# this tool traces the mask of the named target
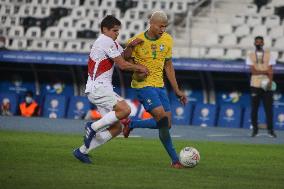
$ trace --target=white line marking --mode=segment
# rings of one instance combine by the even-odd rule
[[[137,135],[129,135],[129,138],[139,138],[143,136]],[[120,138],[124,138],[124,136],[123,135],[119,135],[116,137]]]

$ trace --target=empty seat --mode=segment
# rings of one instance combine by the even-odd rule
[[[282,26],[274,26],[276,27],[272,27],[269,33],[269,36],[273,38],[277,38],[282,37],[284,36],[284,27]]]
[[[76,39],[77,35],[77,31],[73,28],[67,28],[63,30],[62,29],[61,38],[64,39]]]
[[[263,24],[262,23],[262,18],[259,16],[249,16],[247,21],[247,25],[250,26],[254,26]]]
[[[78,7],[80,5],[80,1],[76,0],[65,0],[64,2],[64,6],[73,8],[74,7]]]
[[[250,27],[247,25],[241,25],[237,27],[235,31],[235,35],[238,37],[242,37],[250,34]]]
[[[84,7],[76,7],[72,9],[71,17],[75,19],[82,19],[80,18],[84,19],[87,15],[86,8]]]
[[[60,31],[59,28],[54,26],[55,27],[49,27],[45,30],[44,37],[44,38],[49,39],[58,39],[60,35]]]
[[[209,33],[207,36],[206,35],[204,40],[203,38],[204,42],[203,40],[204,45],[210,46],[215,45],[219,43],[219,38],[217,34],[215,33]]]
[[[28,46],[28,50],[42,51],[46,50],[47,42],[46,40],[40,39],[36,39],[32,40],[32,41],[30,46]]]
[[[74,24],[72,23],[74,22],[72,17],[64,17],[60,19],[58,25],[58,26],[60,29],[73,28]]]
[[[216,110],[217,110],[215,105],[207,104],[197,104],[195,107],[193,115],[193,118],[192,125],[204,127],[213,126],[215,126],[216,118]]]
[[[247,15],[255,15],[257,11],[257,6],[254,4],[249,4],[245,5],[245,6],[243,10],[244,14]]]
[[[218,24],[217,27],[217,33],[220,35],[225,35],[233,33],[232,32],[232,25],[230,24]]]
[[[41,28],[39,27],[30,27],[26,32],[25,36],[28,38],[40,38],[41,36]]]
[[[68,41],[65,48],[64,47],[64,51],[71,52],[80,52],[81,50],[81,42],[79,41]]]
[[[224,56],[225,59],[228,59],[233,60],[242,58],[242,53],[241,49],[228,49]]]
[[[105,1],[101,1],[101,3],[100,8],[105,9],[111,9],[116,8],[116,1],[110,0],[103,0]]]
[[[235,26],[243,25],[245,22],[245,17],[246,16],[242,15],[236,14],[238,15],[234,15],[232,19],[232,25]]]
[[[231,47],[236,45],[237,43],[237,38],[235,34],[228,34],[230,35],[225,35],[223,38],[222,42],[220,43],[224,46],[226,46]]]
[[[91,21],[86,19],[81,19],[80,21],[79,19],[75,25],[75,28],[78,30],[90,29],[91,25]]]
[[[44,117],[53,118],[62,118],[65,116],[66,104],[66,97],[62,95],[46,95],[44,102],[43,111],[43,115]]]
[[[191,47],[189,50],[189,56],[187,57],[196,58],[203,58],[205,56],[206,50],[205,48],[201,47]]]
[[[274,15],[266,17],[265,21],[265,25],[268,27],[273,28],[279,26],[280,26],[280,17],[276,15]]]
[[[268,5],[264,5],[266,6],[262,6],[260,9],[259,15],[260,14],[262,16],[269,16],[274,14],[274,6]]]
[[[223,105],[220,107],[220,111],[219,113],[217,126],[231,128],[240,128],[241,124],[241,107],[237,105]]]
[[[9,33],[8,32],[9,37],[23,37],[24,35],[24,28],[21,26],[14,26],[10,28]]]
[[[222,48],[210,48],[207,54],[205,54],[205,58],[218,59],[219,59],[223,58],[224,54],[224,49]]]
[[[72,96],[70,99],[67,114],[67,118],[78,119],[84,119],[88,111],[89,109],[90,111],[90,103],[87,97],[83,96]]]
[[[284,47],[284,37],[280,37],[282,38],[278,38],[275,42],[274,48],[282,49],[283,51]]]
[[[14,38],[16,39],[12,39],[12,43],[11,44],[8,48],[14,50],[25,50],[27,47],[27,40],[23,38]]]
[[[243,37],[240,41],[239,45],[237,46],[244,48],[250,48],[254,47],[254,37],[256,36],[245,36],[247,37]]]
[[[265,25],[257,25],[256,27],[255,25],[252,31],[252,35],[255,36],[266,36],[267,34],[267,29]]]
[[[47,51],[58,51],[56,52],[61,51],[63,50],[64,43],[63,41],[59,41],[51,40],[53,41],[48,41],[46,48]]]

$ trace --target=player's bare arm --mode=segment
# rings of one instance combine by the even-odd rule
[[[127,60],[131,59],[132,52],[135,46],[139,45],[139,44],[143,43],[143,40],[138,38],[133,39],[131,42],[130,41],[124,50],[124,52],[122,54],[123,57]]]
[[[166,61],[164,67],[166,75],[175,93],[179,98],[181,103],[184,105],[187,103],[187,98],[183,91],[180,90],[177,83],[176,79],[175,72],[172,61],[171,59],[170,59]]]

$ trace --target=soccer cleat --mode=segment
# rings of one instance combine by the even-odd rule
[[[128,137],[130,133],[133,129],[134,128],[129,128],[130,122],[131,124],[131,119],[127,118],[122,120],[121,119],[121,123],[125,126],[124,127],[122,131],[125,138],[129,138]]]
[[[181,169],[185,167],[178,161],[178,162],[173,163],[172,162],[171,167],[177,169]]]
[[[276,138],[278,136],[273,132],[275,131],[268,131],[268,135],[269,137]]]
[[[89,155],[88,154],[84,154],[80,152],[79,148],[77,148],[77,149],[73,151],[73,154],[75,158],[82,162],[87,164],[91,164],[92,163],[90,159],[89,160]]]
[[[91,126],[92,122],[87,122],[85,126],[86,134],[84,137],[84,143],[87,149],[88,148],[89,148],[91,142],[96,133],[92,128]]]

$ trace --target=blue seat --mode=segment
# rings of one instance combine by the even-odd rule
[[[209,104],[197,104],[194,109],[194,111],[192,125],[199,126],[207,127],[208,126],[215,126],[216,120],[216,115],[217,109],[215,105]]]
[[[243,128],[247,128],[252,129],[251,120],[251,107],[246,107],[248,108],[245,108],[243,119]],[[261,106],[260,106],[258,112],[258,125],[263,125],[265,124],[266,126],[266,118],[264,110],[265,109]]]
[[[90,103],[87,97],[83,96],[72,96],[70,99],[67,114],[67,118],[80,119],[84,119],[84,118],[87,113],[89,109],[90,111]]]
[[[187,103],[184,107],[180,102],[174,101],[172,101],[171,104],[172,119],[172,123],[175,125],[190,125],[192,116],[193,105],[191,103]]]
[[[216,97],[217,104],[221,105],[226,104],[234,104],[242,106],[240,107],[246,107],[249,103],[250,105],[250,95],[249,91],[243,91],[245,92],[237,91],[218,91]]]
[[[10,111],[12,115],[16,115],[17,114],[18,106],[18,95],[14,93],[8,93],[10,92],[2,93],[1,91],[0,96],[0,103],[2,104],[4,99],[8,99],[8,100],[10,103]]]
[[[218,119],[218,121],[217,125],[221,127],[239,128],[240,128],[241,124],[241,108],[239,105],[235,105],[227,104],[226,105],[222,105],[220,108]]]
[[[284,106],[280,106],[282,107],[274,108],[274,120],[273,118],[274,122],[273,120],[274,126],[274,128],[278,130],[284,130]]]
[[[44,102],[43,112],[43,116],[45,117],[54,118],[62,118],[65,116],[66,106],[66,97],[63,95],[46,95]]]

